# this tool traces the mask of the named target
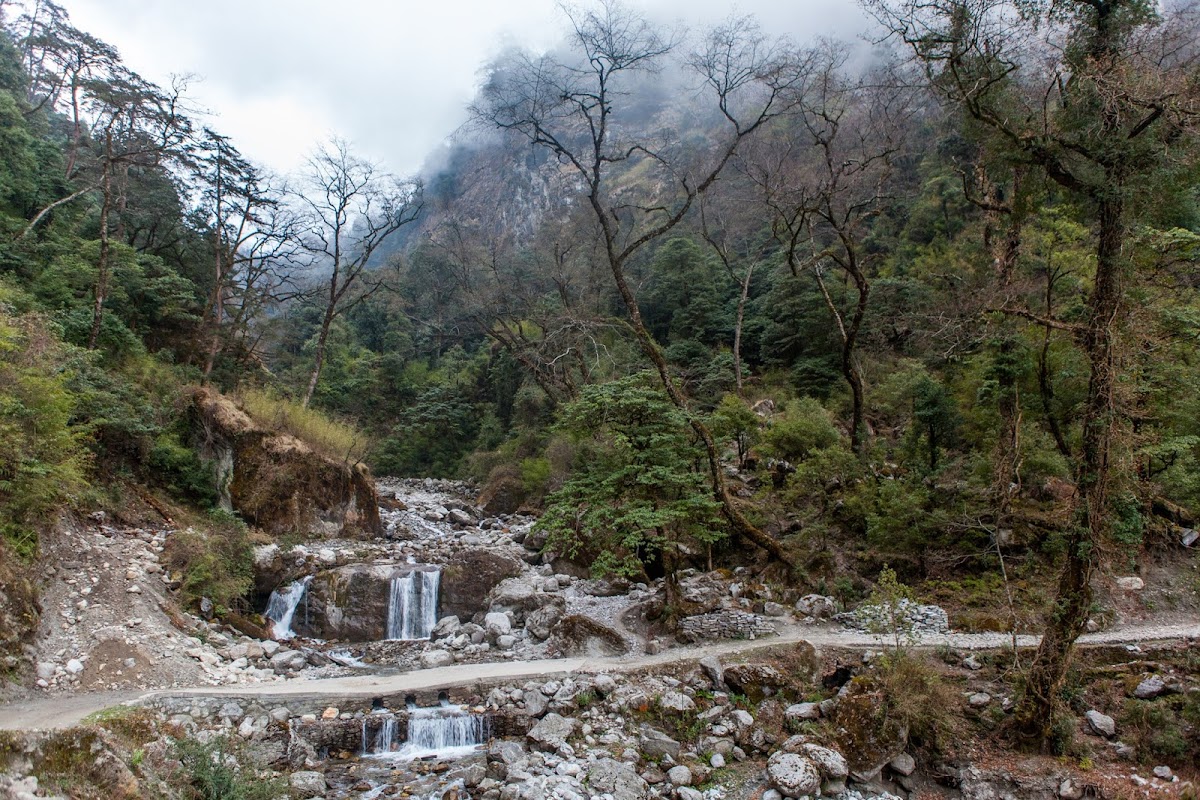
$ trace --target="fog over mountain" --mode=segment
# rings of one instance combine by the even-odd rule
[[[559,42],[567,20],[553,0],[516,0],[499,4],[485,0],[453,0],[441,3],[304,0],[215,0],[205,3],[147,3],[136,0],[68,0],[65,5],[76,25],[117,46],[128,64],[148,78],[166,84],[172,74],[195,74],[191,95],[216,117],[215,126],[238,142],[244,153],[278,171],[294,170],[317,140],[333,133],[353,141],[357,150],[401,173],[412,173],[462,123],[482,65],[507,45],[548,48]],[[821,34],[853,39],[866,23],[855,5],[828,0],[779,3],[772,0],[744,0],[736,5],[716,0],[645,0],[631,4],[666,24],[698,28],[734,13],[755,15],[769,34],[787,33],[802,41]]]

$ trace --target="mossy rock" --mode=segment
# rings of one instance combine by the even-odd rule
[[[847,683],[848,690],[840,699],[833,717],[839,751],[846,755],[851,768],[860,772],[869,773],[903,752],[907,744],[908,729],[886,715],[888,705],[883,686],[873,677],[859,676]]]

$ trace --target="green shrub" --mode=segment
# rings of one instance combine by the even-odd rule
[[[214,510],[210,515],[211,524],[207,532],[200,532],[190,528],[173,534],[167,541],[165,555],[169,568],[182,576],[181,593],[185,603],[197,603],[202,596],[212,600],[219,614],[238,606],[253,583],[253,548],[245,524],[224,512]]]
[[[52,334],[46,319],[36,314],[13,316],[0,305],[0,534],[20,557],[32,557],[37,551],[38,531],[54,514],[50,513],[71,496],[87,487],[84,475],[87,461],[79,428],[72,424],[79,397],[70,389],[66,347]]]
[[[776,457],[792,462],[803,462],[815,451],[831,447],[839,441],[840,434],[827,410],[816,400],[810,397],[804,397],[788,403],[784,414],[775,420],[762,437],[768,451]]]
[[[265,778],[249,768],[248,758],[236,741],[229,737],[219,737],[203,744],[191,739],[178,740],[175,744],[175,750],[183,768],[182,778],[186,780],[198,797],[204,800],[271,800],[287,793],[286,787],[280,779]]]

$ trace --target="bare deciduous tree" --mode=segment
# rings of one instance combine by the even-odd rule
[[[673,38],[658,31],[637,13],[609,0],[592,9],[564,8],[571,25],[568,55],[515,53],[494,65],[472,114],[483,125],[508,131],[552,152],[576,177],[592,214],[604,257],[642,351],[650,359],[671,402],[683,412],[708,454],[712,489],[735,533],[788,564],[787,556],[777,542],[754,526],[740,511],[726,487],[718,447],[703,420],[692,411],[659,346],[644,323],[626,268],[632,256],[682,223],[700,197],[711,188],[744,141],[784,110],[808,75],[808,63],[786,42],[769,40],[748,18],[733,19],[708,33],[686,62],[715,100],[716,111],[725,124],[724,139],[705,153],[688,153],[664,125],[660,134],[638,133],[636,121],[621,116],[635,80],[660,70],[677,45]],[[658,191],[651,196],[635,196],[619,179],[633,169],[647,171]]]
[[[325,356],[329,331],[336,318],[372,295],[384,285],[382,277],[372,274],[372,257],[389,237],[416,219],[422,209],[422,187],[416,180],[403,180],[380,172],[375,165],[352,154],[348,142],[336,138],[319,147],[308,161],[303,188],[296,196],[305,223],[301,242],[317,268],[329,272],[321,294],[324,307],[315,345],[314,364],[303,400],[305,407],[310,403],[317,387]]]

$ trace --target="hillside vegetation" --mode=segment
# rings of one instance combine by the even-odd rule
[[[206,511],[219,505],[221,490],[188,389],[202,383],[233,396],[261,428],[298,437],[327,458],[393,475],[475,478],[498,513],[534,509],[550,542],[606,576],[669,578],[685,567],[751,566],[847,602],[867,595],[884,567],[952,609],[956,626],[979,630],[1047,627],[1016,717],[1021,736],[1044,741],[1075,637],[1107,617],[1110,579],[1172,560],[1200,508],[1200,262],[1195,3],[1159,10],[1134,0],[1025,7],[1019,20],[989,1],[867,3],[888,44],[868,69],[851,68],[837,44],[774,41],[748,20],[732,20],[683,44],[615,4],[577,11],[573,35],[548,55],[511,51],[486,66],[467,135],[431,175],[394,182],[335,140],[318,148],[311,171],[289,185],[244,159],[228,139],[186,114],[186,87],[150,84],[50,3],[36,16],[8,11],[0,41],[0,561],[36,558],[39,532],[62,511],[117,507],[131,491]],[[330,187],[347,187],[348,217],[327,214]],[[1197,585],[1164,595],[1167,606],[1195,609]]]

